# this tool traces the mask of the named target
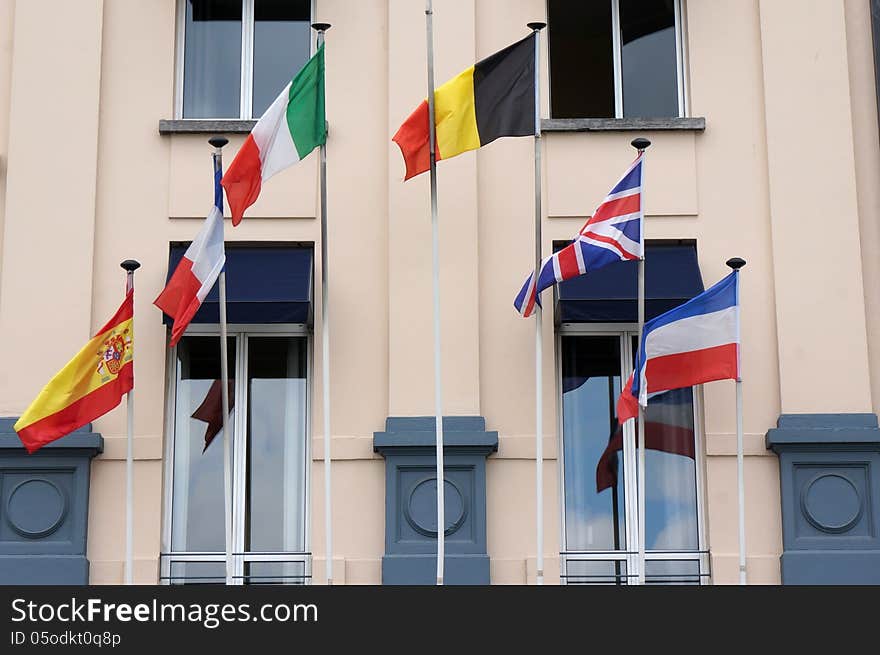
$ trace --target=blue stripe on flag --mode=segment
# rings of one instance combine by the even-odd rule
[[[627,190],[639,187],[641,183],[642,162],[640,161],[636,166],[624,176],[610,192],[609,196]]]

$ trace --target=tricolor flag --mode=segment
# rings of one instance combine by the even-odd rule
[[[172,328],[170,346],[176,345],[216,281],[225,264],[224,233],[223,225],[222,192],[220,185],[221,173],[218,169],[215,173],[215,202],[202,228],[183,256],[165,288],[153,303],[174,320]]]
[[[435,152],[437,160],[448,159],[467,151],[477,149],[505,136],[529,136],[535,134],[535,49],[538,37],[533,34],[490,56],[467,69],[435,90]],[[425,99],[400,127],[392,139],[400,148],[406,164],[405,181],[430,169],[429,129],[429,106]]]
[[[542,261],[536,290],[534,283],[534,271],[530,273],[514,301],[514,307],[524,317],[528,317],[534,312],[535,304],[540,305],[539,293],[555,284],[596,270],[614,262],[639,260],[643,255],[641,190],[642,184],[643,154],[641,152],[588,220],[572,243]]]
[[[114,315],[95,335],[47,384],[14,425],[15,430],[28,452],[32,453],[48,443],[62,437],[102,416],[120,403],[123,396],[133,388],[133,290],[130,290]]]
[[[259,120],[244,143],[222,179],[231,211],[233,227],[238,225],[246,209],[256,202],[263,183],[275,174],[305,158],[312,150],[326,142],[325,96],[324,85],[324,48],[323,44],[270,106]]]
[[[631,375],[618,400],[618,419],[621,423],[638,415],[638,406],[647,407],[649,396],[664,391],[725,379],[739,379],[740,337],[738,272],[734,271],[712,287],[685,303],[645,323],[640,347],[636,360],[635,375]]]

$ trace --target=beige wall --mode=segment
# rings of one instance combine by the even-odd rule
[[[877,411],[878,405],[880,303],[872,292],[880,282],[880,193],[875,182],[880,172],[872,45],[866,0],[687,0],[690,115],[706,117],[705,133],[652,131],[646,167],[647,237],[695,239],[706,286],[726,274],[725,259],[740,255],[749,262],[742,274],[748,551],[750,581],[776,584],[782,547],[778,462],[764,447],[764,434],[780,413]],[[152,303],[166,275],[168,241],[191,240],[209,206],[209,147],[204,136],[159,136],[157,123],[173,115],[175,1],[0,2],[0,356],[17,374],[0,378],[0,414],[15,416],[119,303],[123,282],[120,260],[138,258],[135,456],[135,575],[139,582],[156,582],[162,527],[166,334]],[[318,0],[318,19],[334,24],[327,36],[328,163],[331,276],[331,372],[335,582],[379,583],[384,545],[384,460],[372,452],[372,436],[389,416],[431,415],[434,410],[430,218],[427,175],[403,184],[403,161],[390,137],[426,93],[424,7],[406,0]],[[535,577],[534,325],[517,317],[511,303],[533,256],[533,140],[504,139],[441,164],[439,186],[444,414],[482,415],[499,435],[499,450],[487,463],[488,545],[493,583],[529,583]],[[542,139],[545,253],[553,240],[571,237],[632,157],[631,132],[548,134]],[[734,386],[722,381],[703,390],[706,519],[714,582],[731,583],[737,579]],[[436,80],[438,84],[527,32],[524,23],[544,17],[543,0],[435,0]],[[95,423],[106,442],[92,472],[88,555],[95,584],[122,581],[125,414],[118,409]],[[239,228],[226,227],[227,240],[319,241],[317,156],[273,179]],[[544,316],[544,565],[549,583],[558,581],[560,507],[553,319]],[[315,582],[322,582],[325,562],[320,347],[313,349],[311,549],[315,554]],[[26,359],[21,343],[41,342],[41,357]],[[542,97],[547,115],[546,47],[542,48]],[[244,138],[235,135],[225,153],[228,164]],[[317,326],[322,312],[320,287],[315,292]]]

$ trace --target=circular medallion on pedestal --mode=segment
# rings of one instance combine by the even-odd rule
[[[68,510],[68,501],[66,493],[50,480],[43,478],[33,478],[21,482],[13,488],[6,502],[6,520],[14,531],[25,538],[34,539],[43,538],[52,534],[62,525]]]
[[[423,536],[437,538],[437,491],[436,478],[432,477],[421,480],[413,487],[403,509],[404,517],[413,529]],[[467,514],[467,504],[461,491],[454,483],[447,479],[444,485],[444,510],[445,526],[444,535],[449,536],[458,530],[465,521]]]
[[[805,485],[801,494],[801,505],[804,515],[812,526],[821,531],[834,534],[846,532],[858,522],[863,510],[863,503],[857,488],[849,478],[834,473],[826,473],[815,476],[809,483]]]

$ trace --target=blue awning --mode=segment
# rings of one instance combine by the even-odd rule
[[[312,315],[311,309],[313,269],[313,248],[311,244],[248,244],[226,243],[226,256],[227,322],[232,324],[311,323]],[[219,291],[216,283],[193,319],[193,323],[219,324]],[[168,278],[172,274],[189,244],[170,244]],[[163,314],[163,321],[167,326],[172,323],[171,318]]]
[[[556,320],[561,323],[574,322],[618,322],[635,323],[638,319],[637,295],[638,291],[638,262],[615,263],[591,273],[560,283],[558,289]],[[698,264],[695,244],[685,244],[647,243],[645,257],[645,296],[646,318],[650,319],[674,308],[702,292],[704,288]]]

